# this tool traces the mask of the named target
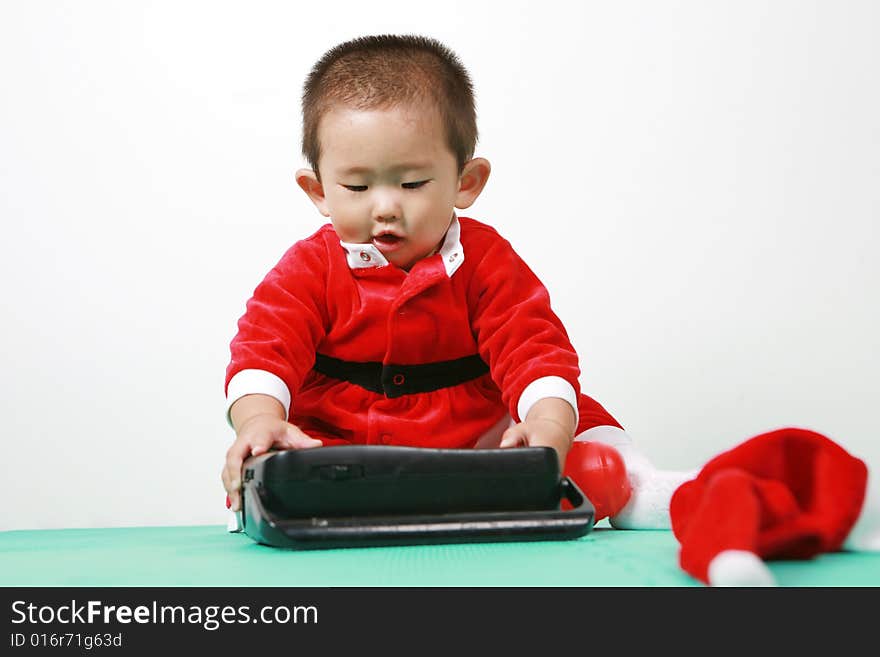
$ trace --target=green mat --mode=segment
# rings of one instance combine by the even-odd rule
[[[672,587],[701,585],[678,568],[677,560],[678,545],[670,531],[618,531],[600,525],[585,537],[572,541],[465,544],[307,551],[284,550],[258,545],[243,534],[228,534],[222,526],[44,530],[0,532],[0,586],[282,586],[305,587],[364,586],[657,586]],[[880,554],[834,553],[809,561],[771,562],[770,567],[781,586],[880,586]]]

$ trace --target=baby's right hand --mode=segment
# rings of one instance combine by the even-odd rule
[[[262,454],[273,448],[282,449],[301,449],[317,447],[323,445],[321,441],[309,437],[297,427],[271,414],[260,414],[250,418],[239,427],[237,438],[227,452],[225,465],[221,477],[229,499],[231,511],[240,511],[240,498],[242,466],[245,459]]]

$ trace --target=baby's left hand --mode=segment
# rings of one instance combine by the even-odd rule
[[[572,443],[575,426],[575,418],[571,406],[564,400],[553,398],[539,400],[533,407],[525,420],[507,429],[502,436],[500,448],[531,446],[547,446],[556,449],[559,458],[560,470],[564,469],[565,459]]]

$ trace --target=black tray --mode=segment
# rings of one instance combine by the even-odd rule
[[[270,453],[245,461],[242,518],[244,532],[257,542],[273,546],[304,549],[442,543],[575,539],[593,529],[594,507],[570,479],[561,477],[555,450],[544,447],[484,450],[461,450],[379,446],[332,446]],[[563,498],[573,507],[569,510],[560,510]]]

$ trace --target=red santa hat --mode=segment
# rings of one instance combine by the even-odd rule
[[[865,496],[867,477],[866,464],[823,435],[805,429],[787,428],[759,435],[714,458],[704,466],[697,477],[676,488],[670,503],[671,528],[681,545],[680,565],[686,572],[706,583],[710,583],[710,569],[726,557],[739,555],[754,556],[754,561],[777,558],[808,559],[820,553],[838,550],[859,516]]]

